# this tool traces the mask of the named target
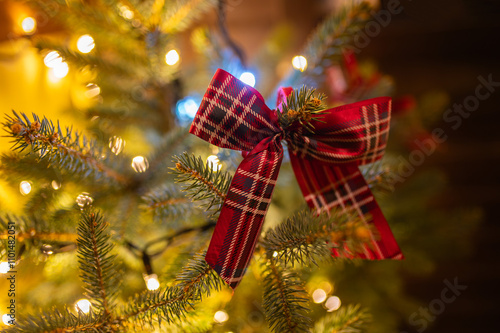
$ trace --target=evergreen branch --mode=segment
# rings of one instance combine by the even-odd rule
[[[174,216],[180,216],[189,212],[192,207],[191,201],[182,194],[177,191],[176,188],[168,186],[164,186],[151,191],[142,197],[143,203],[142,208],[153,212],[154,220],[158,222],[166,218]]]
[[[175,6],[169,6],[168,12],[161,25],[161,29],[163,33],[169,34],[181,32],[187,28],[193,20],[197,18],[202,14],[216,4],[216,0],[179,0]]]
[[[208,297],[214,289],[217,291],[221,288],[222,281],[219,277],[205,261],[204,259],[205,253],[197,254],[192,260],[191,259],[177,276],[175,285],[168,287],[162,291],[147,292],[135,297],[123,311],[124,315],[116,319],[118,323],[134,318],[140,322],[152,324],[156,319],[160,324],[163,320],[168,323],[172,323],[177,319],[184,317],[195,302],[200,302],[204,295]]]
[[[395,185],[394,176],[391,166],[388,164],[379,161],[365,166],[361,166],[360,170],[365,179],[367,183],[370,187],[372,191],[378,191],[384,193],[391,193],[395,190],[394,183]]]
[[[176,167],[172,168],[173,173],[177,175],[177,182],[186,182],[191,183],[183,189],[193,201],[206,200],[210,201],[204,206],[207,211],[214,206],[217,206],[217,212],[223,203],[232,180],[232,176],[228,172],[214,171],[212,167],[212,163],[205,162],[199,157],[185,153],[179,156],[174,156],[174,160]]]
[[[85,314],[81,311],[76,315],[70,312],[70,310],[66,308],[64,312],[62,312],[56,309],[51,313],[45,312],[37,316],[32,316],[15,320],[15,324],[3,330],[2,332],[9,333],[65,333],[88,332],[104,332],[103,327],[105,324],[102,320],[102,318],[91,311],[89,314]]]
[[[321,120],[321,113],[326,110],[326,106],[322,101],[327,97],[323,94],[314,97],[315,89],[307,88],[303,85],[300,89],[296,89],[287,97],[287,101],[281,104],[281,111],[278,107],[278,117],[281,127],[286,130],[290,126],[296,121],[310,132],[314,133],[314,127],[313,122],[325,122]]]
[[[359,333],[366,332],[366,326],[371,320],[371,316],[366,309],[361,309],[360,305],[348,305],[347,307],[343,307],[335,312],[324,317],[318,321],[315,325],[313,332],[316,333],[328,332],[335,333]]]
[[[334,248],[341,254],[347,255],[353,252],[361,252],[363,247],[371,238],[372,230],[358,219],[348,215],[333,211],[330,216],[323,214],[316,217],[314,213],[307,211],[308,212],[298,213],[273,229],[268,230],[261,243],[268,256],[276,254],[277,258],[283,261],[285,266],[290,264],[293,266],[297,263],[302,265],[311,264],[318,266],[318,260],[325,260],[331,258],[331,249]]]
[[[263,267],[263,306],[266,318],[272,331],[277,332],[309,332],[311,325],[311,319],[306,315],[309,311],[309,298],[307,293],[304,288],[304,284],[294,272],[285,271],[271,255]]]
[[[80,276],[85,285],[86,293],[92,301],[97,303],[97,309],[102,312],[105,317],[109,317],[114,306],[114,300],[120,281],[114,265],[115,255],[110,254],[114,246],[109,242],[110,236],[106,233],[107,225],[100,213],[96,212],[91,208],[85,208],[82,212],[82,218],[79,224],[78,231],[78,259],[81,272]]]
[[[338,62],[342,56],[343,49],[349,46],[353,41],[356,34],[367,22],[370,17],[371,6],[366,2],[363,2],[344,7],[339,14],[336,13],[328,18],[321,24],[316,29],[311,35],[303,52],[303,54],[308,61],[308,66],[302,75],[309,76],[313,76],[322,75],[323,69],[333,62]]]
[[[58,123],[57,130],[53,123],[44,117],[42,120],[35,114],[33,114],[33,122],[22,112],[20,117],[14,110],[14,117],[7,116],[4,125],[10,137],[12,137],[14,145],[12,149],[22,151],[31,146],[32,152],[39,153],[40,159],[47,158],[49,165],[54,163],[67,170],[72,173],[83,173],[85,177],[92,175],[98,180],[107,179],[122,184],[126,183],[129,179],[107,166],[104,162],[109,160],[109,154],[104,154],[103,150],[96,145],[94,141],[88,140],[85,136],[81,136],[78,132],[75,132],[75,138],[72,137],[72,130],[66,127],[66,136]],[[103,154],[106,158],[102,158]]]

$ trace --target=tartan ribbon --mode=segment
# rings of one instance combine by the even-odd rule
[[[383,157],[389,129],[391,101],[390,97],[381,97],[333,108],[322,112],[324,122],[314,122],[315,134],[311,133],[299,126],[292,125],[285,131],[280,127],[276,111],[268,108],[259,92],[223,70],[218,69],[212,79],[190,128],[191,133],[216,146],[242,151],[244,158],[237,169],[227,194],[205,258],[208,263],[233,289],[239,284],[252,256],[271,198],[283,157],[282,139],[288,143],[291,163],[299,185],[309,206],[319,213],[337,207],[346,212],[355,211],[365,223],[374,225],[378,232],[378,239],[373,235],[361,254],[352,253],[352,257],[360,257],[370,259],[401,259],[402,255],[389,227],[367,184],[357,166],[375,161]],[[292,92],[292,88],[281,88],[278,97],[278,106]],[[333,255],[339,254],[332,250]]]

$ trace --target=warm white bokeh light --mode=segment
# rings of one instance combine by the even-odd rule
[[[75,304],[75,310],[78,311],[80,310],[81,311],[86,314],[90,312],[91,304],[91,303],[89,300],[85,299],[79,299]]]
[[[55,180],[54,179],[51,183],[52,188],[55,190],[59,190],[61,187],[61,183]]]
[[[68,73],[69,71],[69,67],[67,63],[66,62],[62,62],[49,69],[49,75],[54,82],[65,77]]]
[[[22,195],[26,195],[30,193],[32,189],[32,187],[31,182],[27,181],[21,181],[19,186],[20,192]]]
[[[4,274],[8,272],[9,272],[10,268],[10,264],[7,262],[1,262],[0,265],[0,274]]]
[[[219,171],[221,168],[221,164],[218,157],[215,155],[210,155],[209,157],[208,155],[206,162],[207,160],[208,165],[212,168],[213,171]]]
[[[244,82],[244,83],[253,87],[255,86],[256,80],[255,75],[250,72],[245,72],[240,75],[239,79]]]
[[[95,43],[93,37],[87,34],[85,35],[80,36],[77,42],[77,49],[82,53],[87,53],[91,52],[94,48],[95,47]]]
[[[144,277],[146,284],[147,289],[151,291],[157,290],[160,286],[160,282],[159,281],[156,274],[151,274],[149,275],[145,275]]]
[[[87,89],[85,92],[85,96],[90,99],[99,95],[101,91],[99,86],[98,85],[93,83],[89,83],[86,87]]]
[[[294,57],[293,56],[292,63],[293,68],[302,72],[307,68],[307,59],[303,56],[299,55]]]
[[[21,23],[22,30],[27,34],[31,34],[35,32],[37,26],[36,21],[33,17],[27,17],[23,19]]]
[[[179,53],[174,49],[173,49],[169,51],[168,51],[165,56],[165,61],[167,64],[168,65],[172,66],[176,64],[180,59]]]
[[[5,314],[2,316],[2,320],[5,325],[11,325],[10,321],[12,320],[11,316],[9,314]]]
[[[137,156],[133,158],[132,163],[131,165],[134,170],[135,171],[139,173],[145,172],[148,168],[149,167],[149,163],[147,159],[145,157],[141,156]]]
[[[326,300],[327,296],[326,292],[322,289],[317,289],[313,291],[312,296],[314,302],[317,303],[321,303]]]
[[[53,68],[63,62],[63,60],[60,54],[56,51],[49,51],[44,58],[44,64],[49,68]]]
[[[325,303],[325,306],[328,312],[332,312],[340,308],[341,304],[341,301],[339,297],[335,296],[332,296],[328,298]]]
[[[223,323],[227,321],[229,318],[229,316],[226,311],[220,310],[214,314],[214,321],[218,323]]]

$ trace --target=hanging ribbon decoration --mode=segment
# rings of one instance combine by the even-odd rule
[[[402,259],[402,254],[382,213],[357,166],[376,161],[383,156],[389,129],[391,102],[390,97],[379,97],[322,111],[322,121],[314,121],[314,134],[301,126],[291,126],[284,130],[280,126],[276,110],[268,109],[260,93],[219,68],[212,79],[190,129],[191,133],[216,146],[242,151],[244,158],[237,169],[227,194],[205,258],[208,263],[233,289],[239,284],[252,256],[271,198],[283,157],[282,139],[288,143],[291,163],[299,185],[309,206],[319,213],[336,207],[347,212],[356,212],[364,223],[373,224],[378,233],[378,237],[372,236],[363,252],[352,256],[370,259]],[[292,92],[292,88],[281,88],[278,98],[278,106]]]

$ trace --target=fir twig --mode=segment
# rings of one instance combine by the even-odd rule
[[[371,316],[366,309],[362,309],[359,305],[349,305],[345,307],[342,307],[334,313],[327,315],[318,321],[315,325],[313,332],[318,333],[328,332],[335,333],[359,333],[366,332],[367,325],[371,320]]]
[[[183,269],[178,275],[174,286],[168,287],[162,291],[146,292],[136,297],[130,301],[128,306],[123,309],[123,315],[116,320],[119,322],[127,321],[133,318],[144,324],[148,323],[153,325],[154,321],[171,323],[180,318],[184,317],[195,302],[200,302],[203,296],[209,296],[212,290],[218,291],[222,285],[222,281],[219,277],[204,260],[204,253],[195,256]]]
[[[297,263],[304,265],[309,264],[318,265],[318,260],[325,260],[331,258],[331,249],[334,248],[341,254],[346,254],[347,249],[354,252],[361,251],[363,245],[370,240],[371,233],[375,231],[369,229],[365,224],[355,217],[333,211],[330,216],[323,214],[316,217],[314,213],[307,211],[308,212],[298,213],[273,229],[268,230],[261,243],[268,256],[275,255],[287,265],[291,264],[293,266]]]
[[[13,149],[23,151],[31,146],[32,151],[39,154],[41,160],[46,158],[50,164],[54,163],[72,173],[82,173],[86,177],[93,175],[96,179],[103,180],[107,179],[118,183],[125,184],[129,180],[125,176],[119,173],[105,164],[104,162],[109,160],[109,154],[105,154],[103,150],[96,145],[94,141],[90,140],[76,132],[73,134],[71,128],[66,128],[65,136],[58,122],[57,130],[53,123],[46,118],[41,119],[34,113],[32,122],[23,112],[20,116],[13,110],[14,117],[7,116],[4,125],[10,137],[12,136],[14,145]],[[105,156],[104,160],[101,156]]]
[[[193,20],[200,16],[203,13],[215,5],[216,0],[185,0],[181,1],[177,1],[177,4],[169,6],[167,14],[161,25],[161,29],[163,33],[168,34],[181,32],[187,28]]]
[[[267,259],[263,268],[263,305],[266,317],[270,327],[275,332],[309,332],[311,325],[311,320],[307,314],[309,311],[309,298],[302,282],[294,272],[285,271],[272,256]]]
[[[209,202],[203,206],[208,210],[214,206],[218,207],[217,211],[221,207],[232,180],[231,174],[219,170],[214,171],[211,163],[205,162],[199,157],[185,153],[179,156],[174,156],[175,168],[172,168],[173,173],[177,175],[177,182],[186,182],[190,184],[184,190],[193,201],[207,200]]]
[[[154,221],[159,222],[167,218],[181,216],[189,213],[192,206],[191,200],[188,199],[184,194],[179,192],[176,188],[169,186],[165,186],[152,190],[142,197],[143,203],[142,208],[153,212]]]
[[[280,124],[283,129],[286,129],[296,121],[310,132],[314,133],[314,126],[313,122],[323,122],[321,114],[326,108],[326,105],[322,102],[326,97],[324,94],[314,95],[316,89],[307,88],[303,85],[300,89],[296,89],[287,97],[287,101],[282,103],[281,110],[278,108],[278,117]]]
[[[352,43],[356,34],[366,23],[370,17],[371,6],[366,2],[363,2],[344,7],[340,13],[335,13],[318,26],[309,39],[305,48],[303,54],[308,60],[308,66],[302,75],[307,76],[315,76],[322,75],[324,68],[341,59],[343,50]]]
[[[115,255],[110,254],[113,248],[109,240],[110,236],[106,233],[107,225],[102,216],[91,208],[85,208],[82,212],[82,219],[78,228],[78,256],[81,273],[81,278],[85,285],[86,293],[91,300],[96,303],[96,307],[106,317],[110,316],[114,305],[114,301],[119,285],[119,278],[114,265]]]

